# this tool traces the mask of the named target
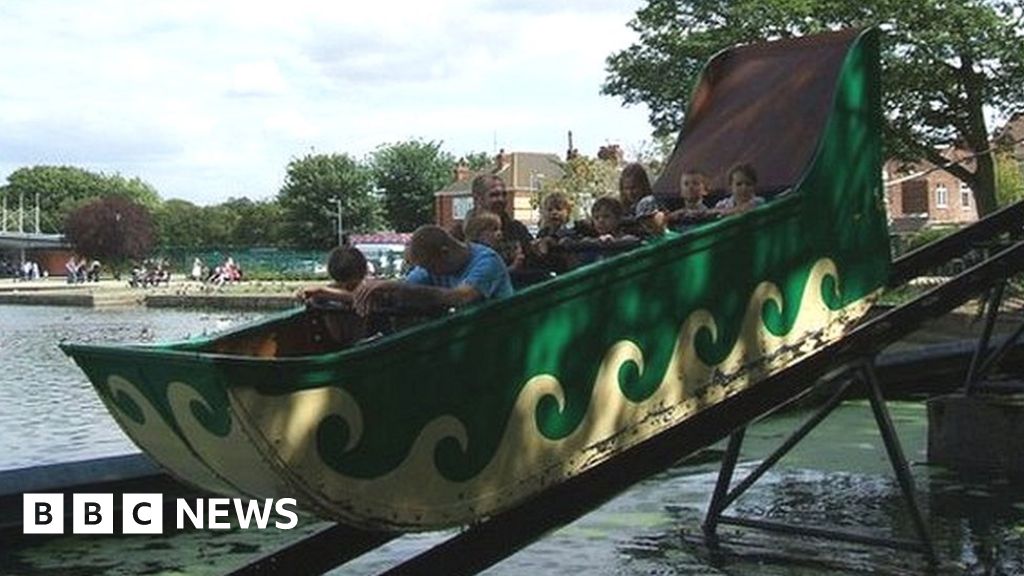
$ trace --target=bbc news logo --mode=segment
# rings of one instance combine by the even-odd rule
[[[240,529],[266,529],[272,525],[277,529],[290,530],[298,525],[298,516],[294,509],[296,502],[293,498],[257,500],[245,500],[237,498],[205,498],[192,500],[177,498],[175,504],[177,530],[196,529],[227,530],[233,528],[232,513]],[[164,497],[160,494],[121,494],[121,534],[162,534],[164,529]],[[72,494],[72,534],[113,534],[116,511],[113,494],[76,494]],[[65,528],[64,495],[59,493],[24,493],[23,498],[23,534],[63,534]]]

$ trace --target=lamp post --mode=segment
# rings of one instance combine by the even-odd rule
[[[342,214],[342,203],[340,198],[336,197],[333,197],[329,200],[336,205],[337,231],[337,245],[339,246],[343,245],[343,237]]]

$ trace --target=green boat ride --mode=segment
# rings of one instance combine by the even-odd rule
[[[163,344],[61,345],[87,375],[115,420],[141,449],[176,478],[213,493],[261,498],[296,498],[299,507],[327,519],[372,530],[417,531],[472,524],[508,509],[738,395],[757,395],[763,378],[839,339],[866,312],[886,281],[890,260],[881,171],[878,31],[846,31],[732,48],[717,55],[706,65],[672,158],[654,186],[656,194],[677,195],[681,171],[698,166],[715,181],[737,162],[750,162],[761,172],[760,192],[773,197],[761,207],[693,228],[674,238],[587,265],[514,294],[360,342],[339,341],[325,327],[339,311],[300,307],[216,336]]]

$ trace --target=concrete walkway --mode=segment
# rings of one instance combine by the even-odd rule
[[[0,280],[0,304],[79,306],[102,308],[139,306],[158,307],[237,309],[285,309],[299,305],[293,294],[298,288],[316,282],[248,281],[216,287],[188,280],[172,279],[169,284],[156,287],[132,288],[123,280],[104,279],[99,282],[67,284],[62,276],[29,281]]]

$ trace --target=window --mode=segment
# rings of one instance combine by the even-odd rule
[[[473,206],[473,200],[471,196],[457,196],[452,198],[452,214],[454,219],[459,220],[464,220],[468,212]]]
[[[935,191],[935,197],[936,199],[935,204],[937,208],[944,208],[948,207],[948,190],[945,184],[937,184]]]
[[[916,181],[906,181],[901,184],[901,203],[903,216],[916,214],[927,215],[928,209],[927,184],[922,180]]]
[[[970,208],[971,204],[971,191],[969,187],[965,183],[961,182],[959,186],[960,192],[961,207],[965,209]]]

